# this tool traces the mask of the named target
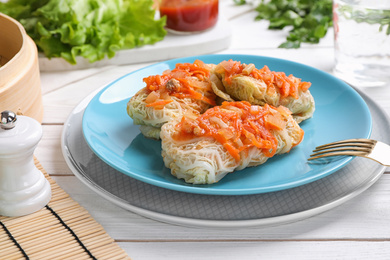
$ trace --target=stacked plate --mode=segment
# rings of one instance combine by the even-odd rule
[[[238,55],[205,55],[161,62],[123,76],[85,99],[71,113],[63,130],[62,141],[63,154],[70,168],[79,179],[101,196],[126,209],[147,217],[166,222],[182,225],[210,227],[228,227],[261,226],[282,224],[299,220],[318,214],[337,206],[361,193],[373,184],[382,174],[386,168],[376,163],[362,158],[343,157],[316,163],[307,162],[310,152],[318,145],[338,140],[353,138],[371,138],[390,143],[390,135],[384,130],[389,128],[389,121],[383,111],[369,98],[329,74],[308,66],[284,60],[258,56]],[[172,176],[169,169],[165,168],[161,155],[161,142],[144,138],[127,114],[126,107],[128,99],[144,86],[142,80],[145,76],[160,74],[165,70],[174,68],[176,63],[193,62],[196,58],[208,63],[218,63],[224,60],[232,59],[247,63],[254,63],[258,69],[266,65],[272,70],[285,72],[312,83],[310,90],[316,102],[314,117],[300,124],[305,133],[304,141],[289,153],[271,158],[266,164],[229,174],[218,183],[211,185],[191,185]]]

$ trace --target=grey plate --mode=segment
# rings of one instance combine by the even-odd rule
[[[90,100],[97,92],[94,92],[77,105],[67,120],[62,133],[62,149],[65,160],[72,171],[83,183],[100,195],[117,205],[140,215],[157,220],[174,224],[190,226],[227,228],[238,227],[279,225],[304,219],[333,208],[345,202],[363,192],[379,179],[386,168],[368,159],[357,158],[340,170],[326,177],[311,183],[287,190],[253,195],[227,196],[193,194],[170,190],[158,187],[139,181],[117,171],[106,164],[93,153],[84,139],[81,128],[83,112]],[[364,94],[358,91],[370,108],[373,121],[372,139],[380,140],[386,143],[390,143],[390,135],[385,131],[390,128],[389,121],[385,112],[372,100]]]

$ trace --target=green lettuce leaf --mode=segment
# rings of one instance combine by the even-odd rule
[[[81,56],[92,62],[100,60],[105,57],[112,58],[118,50],[135,48],[148,44],[153,44],[163,39],[166,34],[165,27],[165,18],[155,19],[155,11],[152,7],[154,0],[10,0],[5,3],[0,3],[0,11],[14,18],[20,22],[37,45],[39,50],[48,58],[61,57],[72,64],[76,64],[76,57]]]

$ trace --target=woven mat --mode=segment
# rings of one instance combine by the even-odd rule
[[[50,183],[52,190],[52,196],[51,200],[47,206],[39,211],[32,214],[20,217],[8,217],[0,216],[0,259],[37,259],[41,260],[48,259],[108,259],[112,260],[117,259],[130,259],[124,250],[119,247],[114,241],[105,231],[102,226],[95,221],[85,209],[76,202],[62,189],[50,177],[40,164],[35,158],[35,163],[38,169],[41,170]]]

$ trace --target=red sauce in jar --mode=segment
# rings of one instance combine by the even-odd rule
[[[210,28],[215,25],[218,19],[218,0],[162,0],[159,8],[161,16],[166,16],[167,20],[166,27],[173,30],[177,31],[188,32],[193,32],[202,31]]]

